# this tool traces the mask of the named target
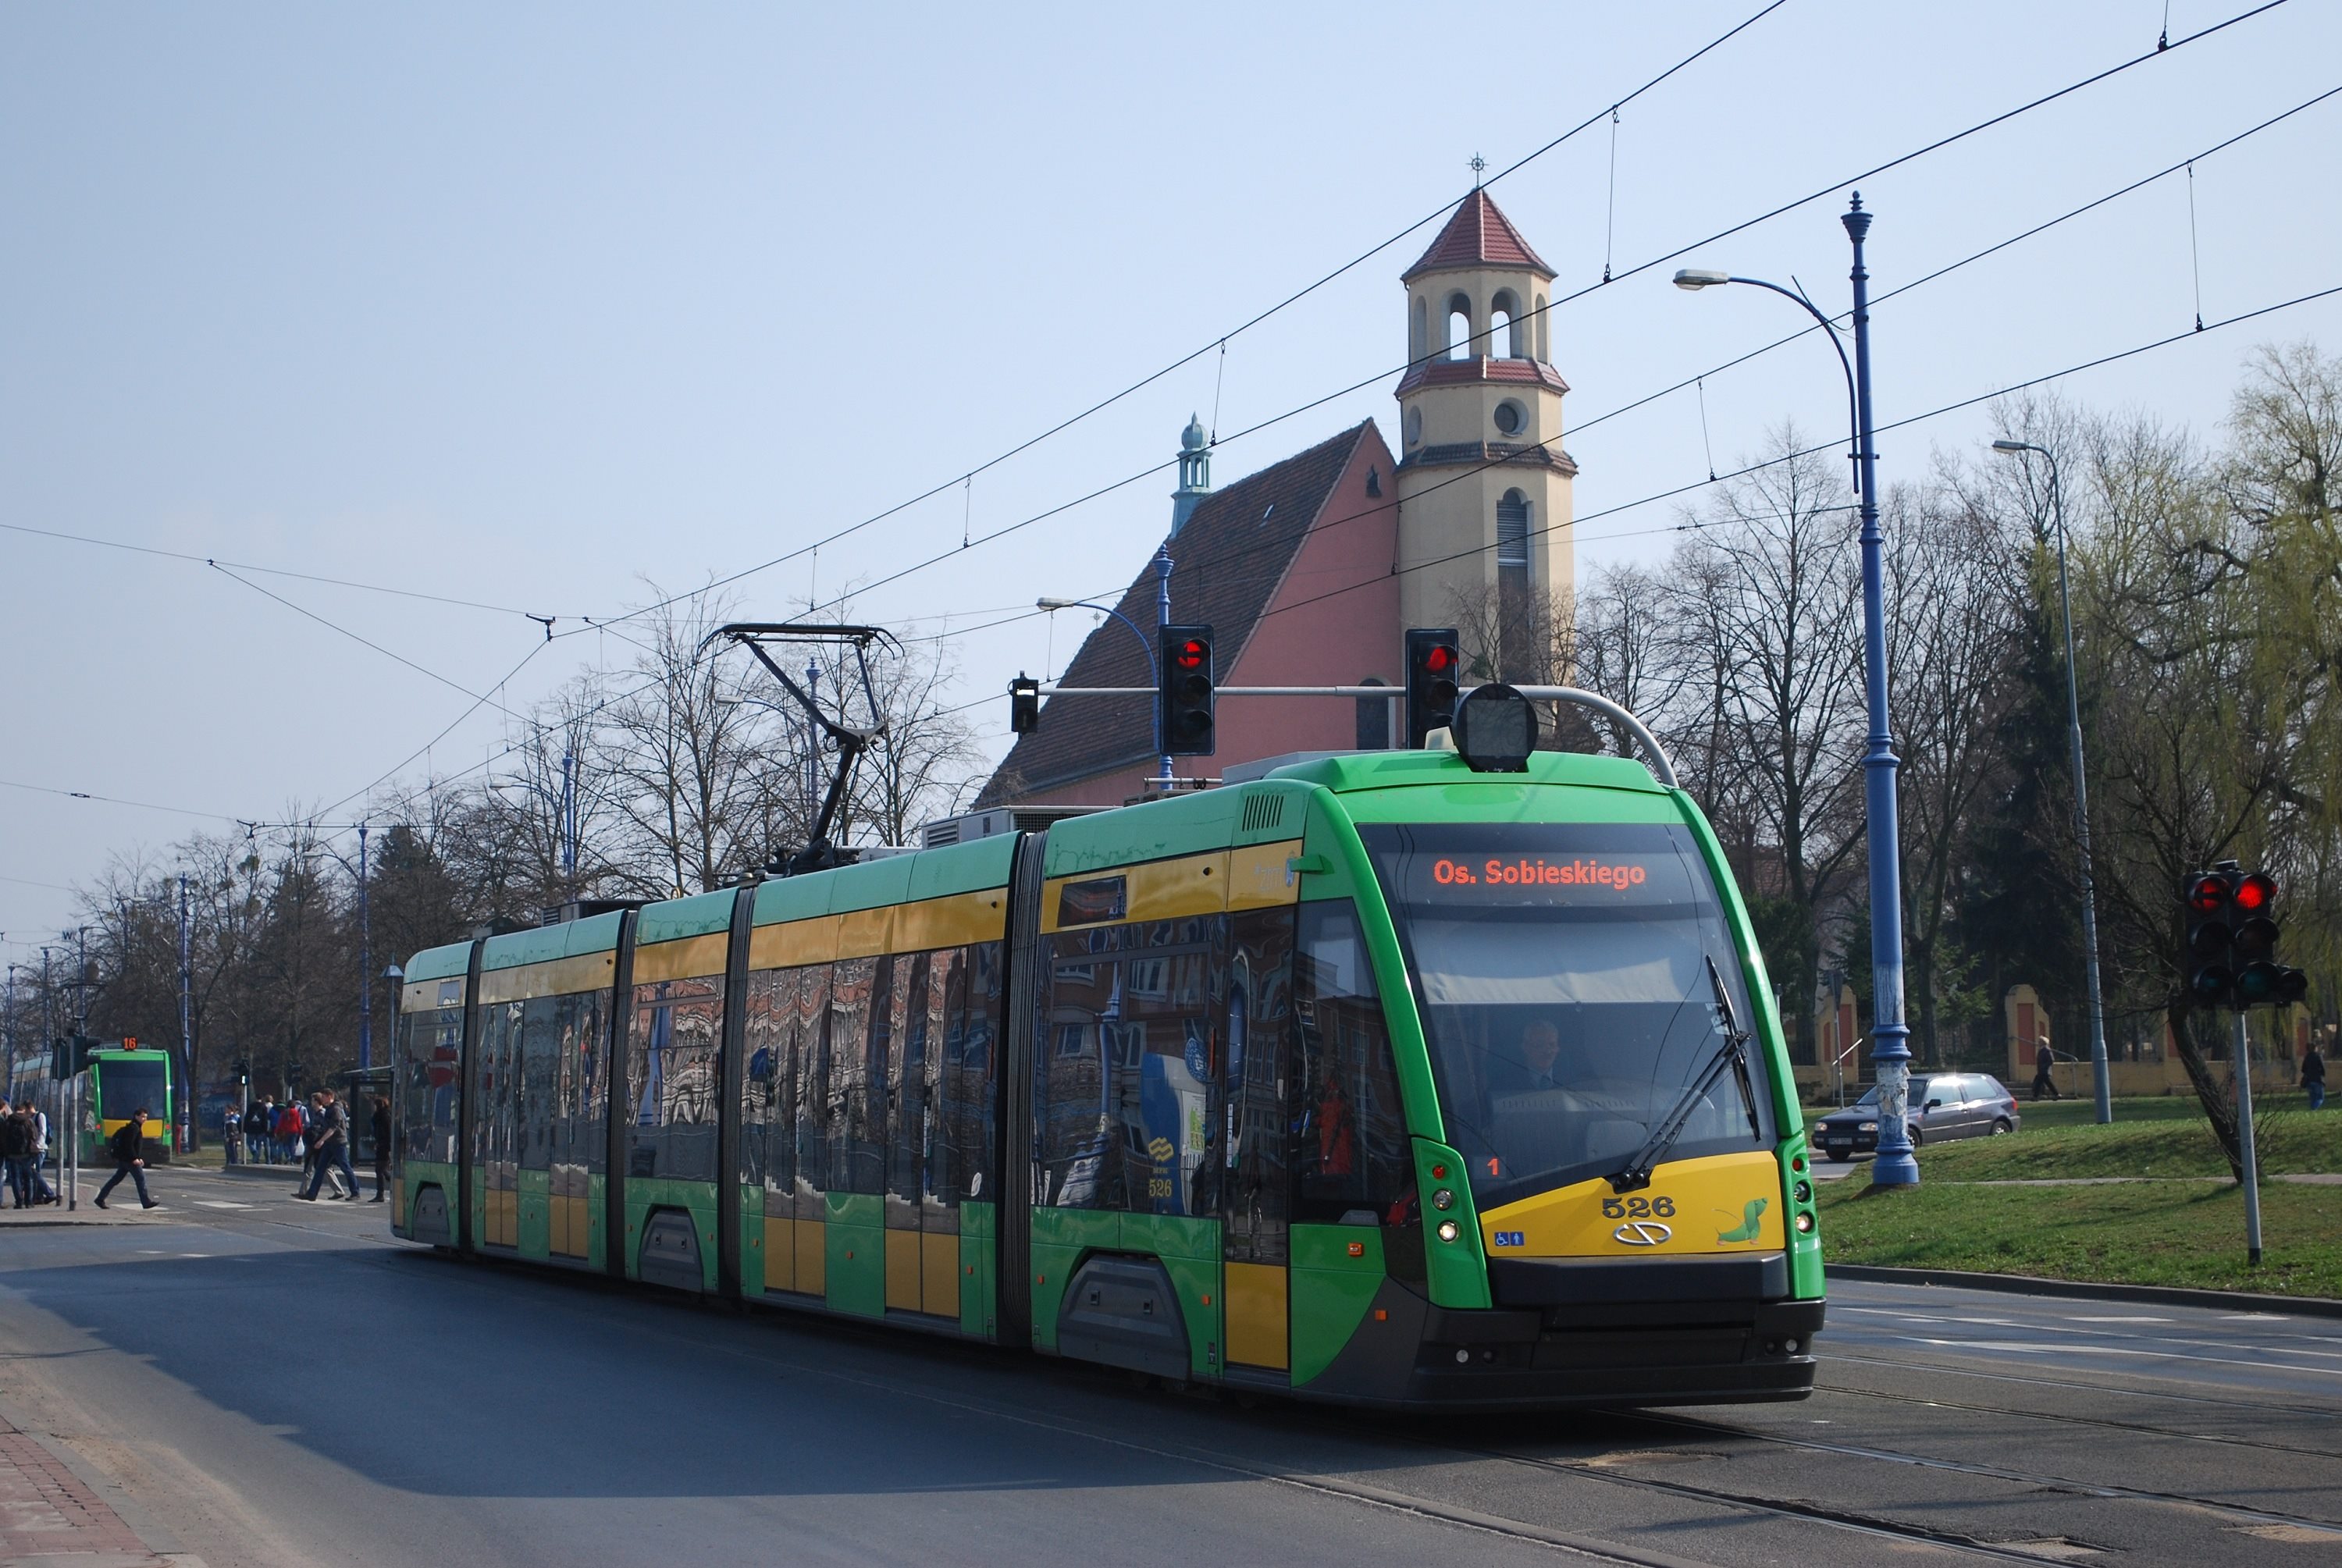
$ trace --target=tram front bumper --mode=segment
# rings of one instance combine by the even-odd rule
[[[1406,1408],[1538,1408],[1560,1405],[1702,1403],[1799,1399],[1810,1393],[1815,1375],[1813,1340],[1824,1323],[1825,1302],[1789,1298],[1787,1256],[1777,1253],[1666,1260],[1497,1260],[1491,1266],[1492,1310],[1435,1307],[1404,1285],[1387,1282],[1358,1338],[1306,1392],[1337,1399]]]

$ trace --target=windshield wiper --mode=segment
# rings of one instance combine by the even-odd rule
[[[1607,1177],[1616,1193],[1626,1193],[1649,1186],[1655,1166],[1680,1137],[1693,1112],[1728,1065],[1734,1074],[1754,1140],[1763,1140],[1746,1053],[1750,1034],[1741,1027],[1727,990],[1712,955],[1706,960],[1716,1003],[1724,1042],[1705,1065],[1697,1079],[1689,1086],[1624,1167]]]

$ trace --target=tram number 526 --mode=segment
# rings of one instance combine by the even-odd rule
[[[1676,1205],[1672,1197],[1659,1196],[1655,1198],[1637,1197],[1624,1199],[1615,1197],[1604,1199],[1602,1205],[1602,1213],[1605,1218],[1622,1219],[1672,1218],[1676,1213]]]

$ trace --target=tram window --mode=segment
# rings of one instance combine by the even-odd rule
[[[891,963],[873,957],[841,961],[832,967],[830,1081],[832,1165],[828,1191],[876,1195],[883,1191],[884,1168],[885,1063],[889,1038]]]
[[[916,1209],[922,1196],[929,1118],[930,991],[934,967],[933,956],[925,953],[896,958],[889,1083],[888,1156],[886,1189],[888,1198]]]
[[[830,1188],[833,1109],[831,1104],[832,966],[823,964],[800,970],[797,1006],[796,1191],[801,1197],[816,1197]]]
[[[1396,1222],[1396,1207],[1415,1183],[1388,1032],[1354,908],[1346,901],[1306,904],[1300,910],[1294,977],[1295,1070],[1293,1128],[1296,1222],[1336,1223],[1363,1213]]]
[[[980,1093],[989,1099],[980,1064],[971,1060],[970,1012],[970,954],[965,949],[938,954],[936,962],[944,968],[935,992],[941,1045],[933,1054],[933,1131],[926,1154],[923,1193],[929,1203],[954,1208],[965,1194],[968,1174],[976,1166],[970,1159],[970,1144],[981,1130],[973,1124],[974,1096]]]
[[[453,1163],[455,1157],[460,1095],[459,1067],[462,1014],[460,1006],[417,1010],[402,1016],[405,1076],[400,1102],[404,1158],[419,1162]]]
[[[552,1161],[552,1134],[559,1052],[558,1011],[561,998],[547,996],[529,999],[519,1005],[519,1071],[514,1159],[525,1170],[549,1170]]]
[[[1072,933],[1055,938],[1056,955],[1080,954],[1085,961],[1054,966],[1045,1016],[1053,1048],[1036,1068],[1036,1107],[1038,1128],[1040,1179],[1035,1201],[1045,1207],[1122,1208],[1121,1164],[1112,1146],[1111,1077],[1106,1062],[1106,1029],[1120,1016],[1120,964],[1096,961],[1089,933]]]
[[[777,1130],[794,1119],[784,1117],[790,1102],[788,1031],[796,985],[796,971],[768,970],[750,974],[744,994],[743,1046],[746,1054],[742,1083],[739,1181],[761,1189],[785,1185],[788,1175],[787,1144]]]
[[[520,1038],[521,1003],[498,1003],[482,1006],[480,1023],[480,1060],[477,1079],[480,1106],[475,1121],[473,1160],[478,1165],[502,1164],[514,1161]]]
[[[635,986],[636,1018],[629,1086],[631,1105],[629,1175],[696,1181],[716,1181],[722,1016],[721,976],[658,982]]]
[[[1465,1155],[1476,1193],[1507,1196],[1608,1173],[1640,1146],[1723,1044],[1706,964],[1713,959],[1745,1027],[1756,1024],[1713,878],[1688,828],[1659,824],[1458,824],[1372,827],[1363,830],[1396,918],[1423,1014],[1449,1140]],[[1772,1138],[1765,1052],[1751,1050],[1747,1056],[1758,1132],[1753,1136],[1736,1078],[1726,1074],[1694,1107],[1670,1157],[1680,1159],[1761,1146]]]
[[[579,993],[571,998],[572,1039],[565,1046],[575,1084],[570,1100],[576,1109],[571,1129],[568,1158],[591,1173],[603,1172],[606,1164],[606,1128],[608,1111],[609,1020],[606,992]]]
[[[1223,1153],[1224,1244],[1228,1260],[1268,1263],[1286,1263],[1290,1179],[1286,1113],[1286,1035],[1291,1015],[1291,977],[1296,914],[1291,907],[1246,912],[1231,917],[1231,945],[1226,996]]]

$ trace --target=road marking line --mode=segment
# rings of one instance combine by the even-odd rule
[[[2077,1316],[2067,1318],[2068,1322],[2103,1323],[2170,1323],[2177,1321],[2169,1318],[2150,1316]]]
[[[221,1200],[194,1200],[199,1206],[203,1206],[226,1210],[247,1210],[255,1206],[252,1204]]]
[[[2092,1354],[2177,1360],[2212,1364],[2226,1364],[2246,1367],[2259,1371],[2280,1371],[2342,1377],[2342,1369],[2299,1365],[2291,1363],[2246,1361],[2231,1358],[2188,1355],[2174,1352],[2161,1352],[2126,1347],[2067,1344],[2030,1344],[2018,1342],[1992,1342],[1931,1339],[1911,1336],[1914,1342],[1947,1349],[1978,1351],[2000,1350],[2029,1354],[2058,1355]]]

